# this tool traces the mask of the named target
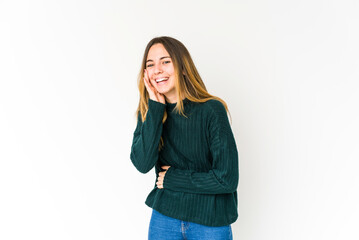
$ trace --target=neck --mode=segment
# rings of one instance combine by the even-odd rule
[[[165,96],[167,102],[170,103],[177,103],[178,101],[178,100],[177,96]],[[185,98],[184,96],[182,100],[186,99]]]
[[[177,101],[177,97],[175,96],[173,97],[169,98],[171,97],[166,97],[166,101],[169,103],[176,103]]]

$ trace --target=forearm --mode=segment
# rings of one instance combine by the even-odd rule
[[[197,172],[189,170],[184,170],[178,169],[171,167],[165,175],[163,185],[165,189],[169,189],[174,191],[178,191],[191,193],[204,194],[218,194],[231,193],[236,191],[238,184],[239,176],[238,165],[226,171],[213,169],[207,172]]]
[[[159,145],[163,127],[162,120],[165,109],[165,105],[161,103],[149,99],[149,107],[145,121],[141,123],[140,115],[138,119],[138,124],[134,133],[131,149],[130,159],[139,172],[146,173],[152,169],[158,159]]]

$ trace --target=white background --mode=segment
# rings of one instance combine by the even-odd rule
[[[144,176],[136,170],[129,158],[133,131],[136,123],[135,112],[138,102],[137,77],[146,43],[154,37],[164,35],[175,37],[187,46],[210,93],[219,96],[227,102],[232,116],[232,127],[240,154],[239,218],[233,225],[234,239],[247,240],[359,239],[359,196],[358,192],[359,124],[359,3],[355,0],[317,0],[289,1],[285,0],[219,1],[102,1],[69,0],[63,1],[0,1],[0,240],[20,239],[55,240],[146,239],[151,210],[143,203],[155,182],[154,170]]]

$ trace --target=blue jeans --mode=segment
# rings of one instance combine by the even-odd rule
[[[195,223],[183,221],[166,216],[162,214],[155,210],[153,210],[150,222],[148,236],[148,240],[233,240],[232,236],[232,232],[231,225],[218,227],[214,227],[202,225]]]

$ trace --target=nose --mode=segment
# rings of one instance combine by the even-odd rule
[[[154,70],[155,75],[160,74],[158,73],[162,73],[162,68],[160,64],[156,64]]]

